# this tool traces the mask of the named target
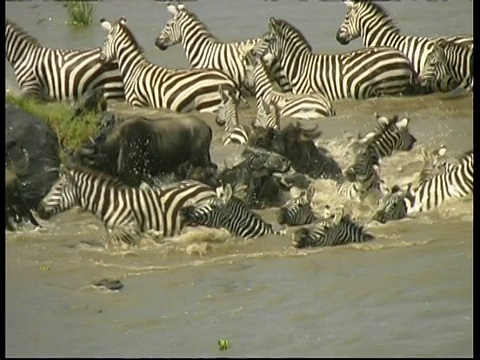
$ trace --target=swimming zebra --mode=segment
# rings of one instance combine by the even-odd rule
[[[322,220],[320,223],[310,227],[304,227],[296,230],[293,236],[292,246],[299,248],[311,247],[330,246],[337,246],[352,243],[361,243],[374,240],[374,236],[366,231],[363,227],[354,221],[349,214],[345,214],[343,208],[340,208],[328,218]]]
[[[280,63],[285,75],[292,86],[293,94],[321,93],[332,101],[345,98],[356,99],[364,99],[388,95],[396,95],[416,92],[420,85],[418,76],[407,57],[401,52],[392,48],[367,48],[348,53],[332,54],[316,54],[312,52],[312,48],[302,33],[285,20],[276,19],[272,17],[269,22],[270,30],[264,37],[264,42],[255,47],[255,51],[259,51],[263,56],[267,53],[271,53]]]
[[[427,37],[401,35],[399,30],[384,8],[378,3],[367,0],[358,1],[354,0],[344,1],[348,8],[344,20],[338,29],[336,35],[336,39],[340,44],[345,45],[356,38],[361,37],[363,42],[363,46],[367,48],[376,47],[389,47],[394,48],[402,52],[410,60],[417,74],[421,74],[427,57],[436,39]],[[449,41],[453,41],[459,43],[473,44],[473,37],[456,35],[456,36],[443,37]],[[442,84],[432,84],[428,91],[449,91],[454,89],[447,87],[448,83]]]
[[[318,219],[314,213],[311,205],[313,197],[315,193],[315,189],[313,185],[310,185],[306,190],[302,190],[296,187],[291,187],[290,191],[291,199],[284,204],[277,212],[277,222],[281,225],[294,226],[311,224],[318,221]]]
[[[272,54],[267,54],[262,58],[259,53],[250,50],[245,56],[245,61],[247,65],[247,77],[253,79],[249,82],[255,83],[255,93],[257,108],[257,117],[262,114],[263,103],[273,103],[280,111],[280,117],[289,117],[307,120],[320,117],[328,117],[336,114],[331,101],[321,94],[288,94],[275,91],[273,85],[269,79],[266,61],[272,61]]]
[[[351,200],[363,201],[368,196],[371,194],[379,198],[383,197],[382,182],[378,173],[379,165],[379,158],[369,147],[364,149],[360,149],[356,154],[352,165],[348,167],[344,172],[344,176],[347,181],[339,184],[338,189],[338,194],[346,197]]]
[[[346,137],[350,142],[349,147],[354,149],[359,147],[366,146],[370,148],[379,158],[387,157],[392,155],[394,151],[411,151],[417,140],[409,131],[408,125],[410,121],[409,117],[401,118],[395,115],[390,118],[375,113],[377,124],[375,130],[362,137],[359,133],[358,139],[354,139],[351,135]]]
[[[379,199],[376,210],[371,219],[384,224],[390,221],[404,219],[407,215],[407,205],[405,199],[410,189],[403,190],[400,186],[394,185],[383,197]]]
[[[441,172],[420,182],[416,185],[408,184],[409,188],[408,196],[406,197],[407,207],[407,214],[410,215],[415,213],[428,211],[436,208],[446,201],[455,198],[461,198],[473,194],[473,150],[466,152],[458,159],[458,163],[453,165],[449,165]]]
[[[221,102],[218,108],[215,112],[216,116],[215,122],[220,126],[224,126],[224,130],[225,132],[222,138],[222,144],[226,145],[231,143],[236,144],[247,144],[252,132],[251,127],[242,125],[239,124],[238,109],[239,99],[229,92],[225,92],[221,86],[219,86],[218,91],[221,96]]]
[[[246,51],[263,39],[259,38],[249,39],[239,42],[223,42],[213,35],[205,24],[199,19],[197,15],[189,9],[183,4],[174,4],[167,2],[166,5],[167,11],[171,13],[173,17],[168,20],[164,28],[156,39],[155,44],[160,50],[165,50],[169,47],[181,43],[183,47],[187,59],[193,68],[209,68],[222,70],[233,78],[238,87],[243,86],[251,92],[254,90],[254,84],[246,81],[246,70],[242,59]],[[283,92],[291,92],[291,87],[280,68],[277,62],[273,62],[270,68],[270,72]]]
[[[160,67],[148,61],[133,34],[127,26],[126,17],[122,17],[113,24],[103,18],[100,19],[102,27],[108,31],[102,47],[101,61],[106,62],[117,60],[125,87],[126,102],[133,107],[147,107],[168,109],[179,112],[197,111],[202,112],[213,112],[222,100],[217,88],[220,84],[225,91],[238,92],[233,80],[220,70],[210,69],[169,69]]]
[[[427,84],[440,82],[443,83],[450,81],[456,84],[456,86],[451,85],[450,88],[461,87],[469,91],[473,91],[473,51],[474,53],[473,45],[461,44],[440,39],[435,42],[431,51],[427,56],[421,73],[422,81]]]
[[[41,46],[39,42],[14,22],[7,17],[5,27],[5,55],[6,59],[13,69],[18,87],[23,95],[40,99],[64,101],[76,101],[89,90],[98,88],[103,90],[103,96],[108,100],[125,100],[124,87],[117,63],[103,64],[99,62],[101,54],[101,48],[70,49],[56,49]]]
[[[192,180],[185,180],[162,187],[154,188],[144,184],[139,188],[126,186],[118,180],[107,175],[79,168],[62,168],[60,177],[39,205],[38,214],[43,219],[47,219],[51,216],[68,210],[75,206],[79,206],[95,215],[104,225],[107,232],[107,245],[137,245],[141,234],[149,230],[161,232],[163,236],[168,237],[178,234],[182,228],[181,220],[178,216],[181,208],[188,202],[195,202],[215,196],[215,191],[205,184]]]
[[[273,229],[272,224],[266,222],[257,214],[249,209],[243,201],[233,196],[233,191],[230,184],[216,188],[217,197],[212,199],[207,199],[192,205],[183,207],[181,213],[186,226],[202,226],[216,228],[224,228],[229,231],[232,235],[244,238],[255,238],[272,234],[283,234],[282,230],[278,231]]]

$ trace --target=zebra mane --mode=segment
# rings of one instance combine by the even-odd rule
[[[82,166],[76,166],[68,166],[67,169],[72,170],[78,174],[86,174],[105,183],[106,185],[111,186],[117,189],[130,187],[124,183],[120,180],[108,174],[90,169]]]
[[[472,155],[473,157],[473,150],[468,150],[470,151],[463,152],[458,158],[459,161],[463,160]]]
[[[374,2],[370,0],[364,0],[362,1],[357,1],[358,3],[363,4],[371,8],[376,12],[374,13],[381,15],[382,17],[385,21],[385,25],[391,28],[391,30],[398,34],[399,34],[400,31],[395,22],[391,17],[387,10],[381,5],[377,2]]]
[[[308,49],[311,53],[312,49],[311,45],[302,32],[293,25],[287,21],[283,19],[276,19],[276,24],[286,31],[290,31],[296,34],[308,48]]]
[[[140,54],[144,54],[144,50],[142,46],[139,43],[133,33],[130,29],[126,24],[122,24],[119,22],[118,21],[116,25],[121,27],[126,33],[127,35],[131,40],[134,44],[138,50],[138,51]]]
[[[185,7],[180,11],[185,14],[200,25],[200,30],[207,32],[215,42],[220,40],[214,35],[213,34],[205,23],[200,19],[199,19],[198,15],[189,9]]]
[[[41,45],[35,37],[34,37],[13,21],[7,18],[6,21],[6,27],[11,27],[13,30],[17,35],[18,36],[22,36],[23,38],[24,39],[37,46],[41,46]]]

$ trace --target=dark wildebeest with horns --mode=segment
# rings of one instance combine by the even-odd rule
[[[318,138],[322,133],[318,128],[318,124],[314,128],[308,129],[298,121],[297,123],[288,125],[282,129],[277,129],[267,128],[256,131],[256,134],[250,138],[249,145],[263,148],[267,150],[273,151],[284,156],[291,161],[293,169],[298,172],[306,174],[312,178],[324,178],[339,181],[343,181],[343,176],[341,168],[325,148],[315,146],[314,139]]]
[[[104,128],[100,132],[91,142],[74,150],[69,159],[70,163],[106,173],[117,178],[124,183],[130,186],[139,186],[143,180],[148,182],[152,177],[175,171],[181,164],[189,163],[193,166],[208,167],[212,166],[210,155],[210,146],[212,138],[212,130],[204,121],[197,117],[190,115],[184,116],[173,116],[156,119],[150,119],[142,117],[130,117],[120,122],[114,121]]]
[[[5,161],[6,165],[5,178],[5,228],[11,231],[15,231],[15,228],[10,220],[13,219],[16,223],[20,223],[27,220],[35,226],[40,226],[34,217],[22,192],[22,185],[19,177],[28,174],[28,163],[29,159],[28,154],[24,148],[19,145],[14,141],[10,141],[6,143],[5,152]]]

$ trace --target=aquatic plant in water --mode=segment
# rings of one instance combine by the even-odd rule
[[[69,24],[76,26],[87,26],[93,22],[93,16],[95,12],[95,8],[93,4],[89,2],[81,1],[72,1],[64,4],[67,9],[68,14],[69,18]]]

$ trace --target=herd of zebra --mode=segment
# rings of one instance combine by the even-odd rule
[[[146,107],[185,112],[194,111],[216,113],[216,123],[226,128],[223,143],[247,144],[257,128],[280,129],[283,116],[306,120],[337,115],[332,102],[341,99],[363,99],[385,96],[402,96],[450,91],[460,87],[473,92],[473,37],[456,36],[433,38],[401,35],[384,8],[370,0],[346,1],[348,11],[336,35],[338,43],[345,44],[358,37],[363,38],[364,48],[348,53],[321,55],[315,53],[303,34],[286,20],[269,18],[269,31],[259,38],[233,43],[220,42],[190,9],[179,3],[165,3],[172,16],[154,43],[161,51],[181,43],[192,69],[168,69],[149,62],[123,16],[113,24],[102,18],[101,25],[107,32],[102,47],[78,50],[46,48],[12,21],[6,19],[6,58],[14,70],[17,83],[23,95],[60,100],[76,100],[90,89],[101,88],[106,100],[125,100],[131,107]],[[82,169],[65,168],[39,207],[38,214],[44,218],[78,205],[97,215],[105,225],[111,243],[136,244],[142,233],[152,230],[167,236],[178,234],[186,224],[226,228],[234,235],[247,238],[284,233],[265,221],[234,196],[230,183],[214,189],[199,182],[188,180],[158,188],[143,184],[138,188],[128,187],[108,176]],[[378,210],[373,218],[385,222],[435,208],[448,199],[467,196],[473,192],[473,150],[452,161],[446,161],[444,149],[424,154],[424,167],[415,183],[385,188],[378,173],[381,158],[392,155],[394,151],[410,151],[417,140],[408,132],[409,118],[377,116],[378,127],[364,137],[352,140],[352,148],[356,148],[353,164],[344,171],[346,181],[339,186],[338,192],[350,199],[362,201],[371,192],[379,193]],[[289,225],[315,225],[299,229],[295,234],[294,245],[298,247],[328,245],[367,241],[374,238],[341,209],[333,211],[327,206],[321,218],[312,211],[313,187],[303,191],[292,187],[291,198],[279,211],[278,222]],[[250,125],[240,125],[238,110],[247,91],[256,97],[257,115]]]

